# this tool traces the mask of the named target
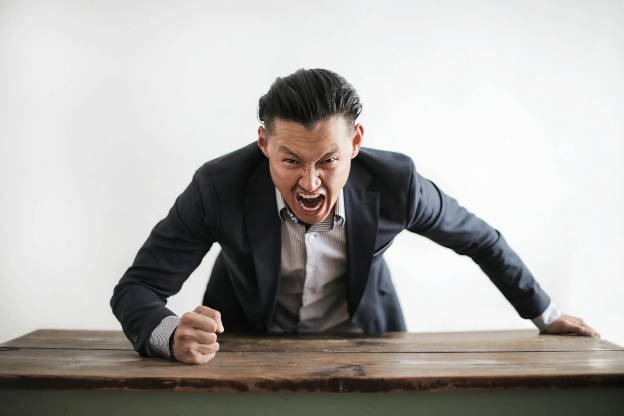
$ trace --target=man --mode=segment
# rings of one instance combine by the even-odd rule
[[[218,350],[217,333],[222,333],[226,325],[230,331],[309,332],[361,332],[406,331],[403,316],[383,255],[397,234],[408,229],[475,261],[525,320],[531,318],[540,331],[553,334],[570,333],[600,336],[581,319],[561,314],[499,232],[466,210],[434,184],[417,173],[413,161],[405,155],[360,147],[365,129],[355,122],[362,109],[357,92],[341,76],[327,70],[301,70],[287,77],[278,78],[259,102],[258,117],[265,125],[258,128],[258,142],[206,163],[196,171],[189,186],[178,198],[165,219],[158,223],[115,289],[110,304],[125,333],[141,356],[158,355],[193,364],[208,363]],[[215,241],[223,248],[216,260],[201,306],[179,318],[164,306],[168,297],[175,295]]]

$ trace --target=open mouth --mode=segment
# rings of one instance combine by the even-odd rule
[[[297,193],[296,199],[301,208],[308,213],[312,213],[319,210],[323,205],[325,200],[325,196],[321,194],[309,195],[301,193]]]

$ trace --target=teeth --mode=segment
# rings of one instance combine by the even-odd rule
[[[322,195],[308,195],[300,193],[298,193],[298,196],[307,199],[312,199],[320,197]]]
[[[309,212],[318,210],[323,204],[324,202],[324,198],[319,198],[323,195],[321,194],[313,195],[309,195],[301,193],[297,193],[297,197],[296,199],[297,201],[304,211],[308,211]],[[310,200],[316,200],[318,201],[315,207],[308,207],[303,203],[302,199],[308,200],[309,202],[313,202]]]

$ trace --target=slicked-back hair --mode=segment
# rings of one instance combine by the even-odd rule
[[[317,123],[338,115],[343,116],[352,126],[362,110],[360,99],[355,89],[341,76],[331,71],[323,69],[302,69],[284,78],[278,77],[271,86],[268,92],[259,99],[258,114],[259,121],[264,123],[267,135],[271,136],[274,120],[279,119],[297,122],[303,125],[306,129],[311,130]]]

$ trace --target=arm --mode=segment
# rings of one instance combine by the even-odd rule
[[[198,266],[208,250],[215,241],[218,230],[218,209],[213,187],[208,176],[200,169],[195,174],[190,184],[178,198],[166,217],[155,226],[147,240],[138,252],[133,264],[127,271],[116,286],[110,303],[114,314],[120,322],[124,332],[135,348],[143,356],[149,355],[146,341],[155,329],[165,318],[176,315],[165,307],[167,298],[177,293],[193,270]]]
[[[419,175],[412,162],[410,186],[408,192],[408,223],[406,228],[462,255],[469,256],[479,266],[517,311],[522,318],[531,319],[540,330],[549,333],[559,333],[559,321],[569,318],[559,312],[516,253],[510,248],[501,233],[459,205],[456,200],[443,193],[434,183]],[[578,326],[563,325],[567,332],[574,332],[585,335]]]

